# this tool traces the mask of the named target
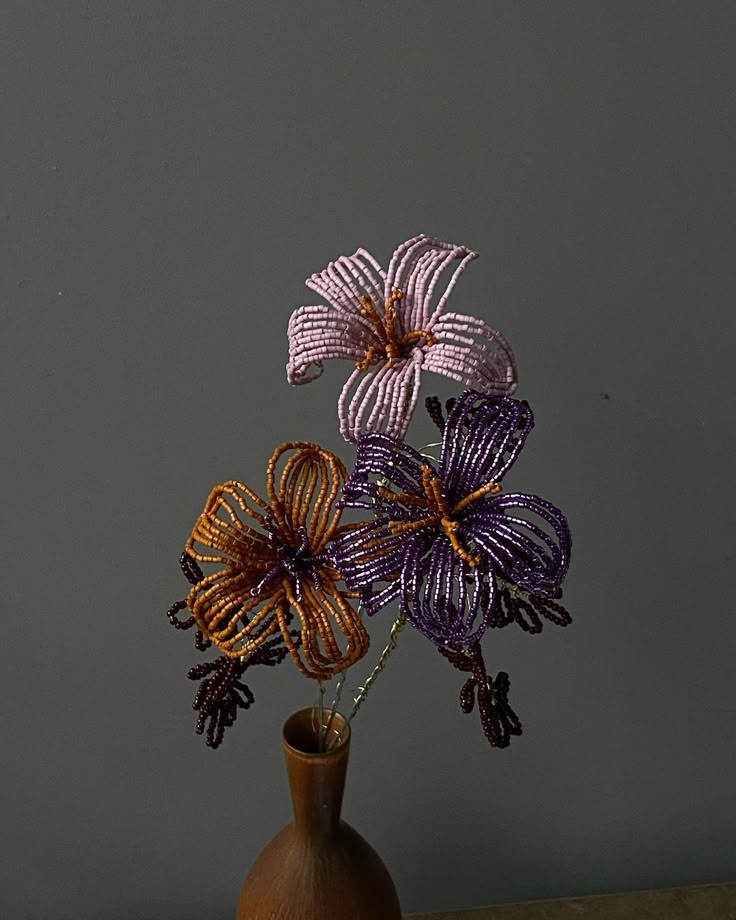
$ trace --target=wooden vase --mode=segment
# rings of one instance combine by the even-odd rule
[[[319,718],[315,709],[304,709],[291,716],[284,725],[283,744],[293,809],[294,820],[271,841],[257,859],[243,885],[236,920],[400,920],[401,914],[395,887],[385,866],[375,851],[360,835],[340,818],[350,743],[350,728],[342,716],[335,714],[330,737],[340,742],[321,754],[318,749]],[[329,720],[329,711],[322,717]]]

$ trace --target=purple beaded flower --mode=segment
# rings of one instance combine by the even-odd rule
[[[528,493],[502,493],[502,479],[516,459],[534,422],[529,404],[506,397],[489,397],[467,389],[448,412],[437,468],[415,449],[383,433],[364,435],[358,443],[356,465],[344,488],[345,506],[372,509],[378,518],[345,535],[333,548],[334,557],[348,587],[358,591],[370,615],[398,597],[407,620],[439,646],[464,647],[477,641],[489,625],[504,625],[509,620],[507,607],[493,624],[493,610],[499,589],[542,599],[558,597],[569,563],[571,539],[565,516],[553,504]],[[388,583],[375,593],[376,582]]]
[[[364,432],[381,432],[400,439],[405,434],[418,397],[422,371],[439,373],[488,395],[510,395],[516,387],[516,368],[512,350],[502,335],[477,318],[445,311],[445,305],[462,271],[478,255],[469,249],[421,235],[405,241],[395,250],[387,271],[364,248],[330,263],[324,271],[312,275],[306,284],[329,303],[303,306],[293,313],[288,328],[289,348],[288,379],[291,384],[306,384],[322,374],[324,360],[341,358],[353,361],[356,367],[343,388],[338,403],[341,436],[355,443]],[[440,280],[446,272],[448,278],[444,292],[439,295]]]

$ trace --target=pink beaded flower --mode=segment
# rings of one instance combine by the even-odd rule
[[[445,305],[462,271],[478,254],[463,247],[421,235],[405,241],[394,252],[387,271],[363,248],[351,256],[342,256],[306,281],[307,286],[323,297],[328,304],[302,306],[293,313],[288,326],[289,350],[288,381],[296,385],[310,382],[322,374],[324,361],[335,357],[351,360],[356,364],[339,397],[338,408],[341,434],[347,441],[356,442],[362,433],[379,431],[399,439],[404,436],[417,401],[422,371],[442,374],[487,395],[511,395],[517,384],[516,366],[510,346],[501,334],[477,318],[445,311]],[[443,294],[438,291],[443,274],[447,279]]]

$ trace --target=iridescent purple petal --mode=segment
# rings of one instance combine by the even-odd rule
[[[448,414],[441,447],[440,474],[446,494],[456,501],[491,481],[500,482],[515,461],[534,423],[533,414],[528,404],[508,397],[486,397],[472,390],[465,390]]]
[[[463,520],[463,531],[473,540],[475,547],[485,553],[495,571],[526,591],[549,597],[557,596],[569,565],[571,546],[571,536],[566,519],[562,512],[552,504],[536,496],[522,493],[508,493],[485,498],[469,506]],[[528,516],[523,518],[513,513],[517,509]]]
[[[360,592],[361,602],[371,616],[398,596],[400,588],[400,576],[407,540],[406,536],[394,536],[390,531],[386,519],[379,519],[346,533],[331,549],[331,557],[349,589]],[[372,593],[374,583],[389,581],[389,586],[376,594]]]
[[[410,446],[392,437],[382,434],[370,434],[361,438],[357,446],[355,466],[344,487],[342,504],[349,507],[370,509],[395,521],[417,520],[426,515],[426,511],[416,504],[408,503],[400,498],[401,494],[423,497],[422,468],[431,465],[421,454]],[[388,484],[396,497],[388,496],[386,487],[379,480]]]
[[[401,593],[402,607],[410,623],[437,645],[454,645],[471,643],[479,639],[488,626],[493,602],[493,582],[487,566],[482,562],[473,567],[457,555],[447,537],[440,535],[433,541],[428,555],[417,538],[407,547],[401,577]]]

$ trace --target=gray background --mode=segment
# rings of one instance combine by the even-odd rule
[[[482,253],[459,284],[451,306],[482,317],[507,333],[522,372],[518,394],[533,403],[539,423],[508,485],[537,491],[567,510],[576,539],[566,597],[576,622],[534,638],[508,629],[486,642],[488,667],[508,670],[526,733],[504,752],[488,749],[476,718],[458,711],[459,678],[417,633],[408,634],[356,725],[345,815],[385,856],[407,910],[430,909],[560,895],[724,880],[736,876],[733,569],[734,65],[736,14],[732,3],[575,2],[443,3],[27,2],[2,4],[2,233],[3,617],[0,905],[8,918],[230,918],[248,865],[290,813],[278,742],[284,716],[313,700],[313,688],[288,666],[254,676],[257,703],[213,754],[193,732],[190,635],[170,630],[163,611],[185,591],[176,558],[212,484],[235,475],[262,490],[266,458],[283,439],[314,439],[352,459],[336,430],[335,400],[348,365],[335,363],[319,382],[293,390],[285,383],[286,325],[292,308],[315,299],[302,280],[335,256],[365,245],[384,261],[398,242],[420,231],[470,245]],[[423,444],[430,427],[418,418],[411,439]],[[424,392],[453,390],[434,377]],[[374,624],[377,644],[389,616]]]

